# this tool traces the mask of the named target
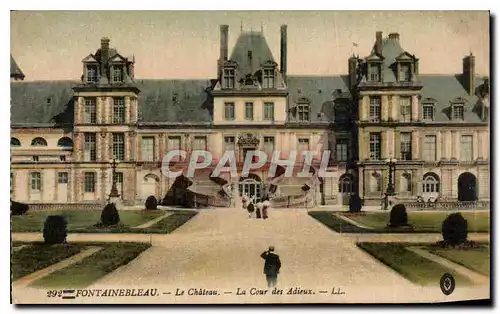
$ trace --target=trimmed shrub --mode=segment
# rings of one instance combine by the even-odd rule
[[[67,223],[66,219],[62,216],[58,215],[51,215],[46,218],[44,225],[43,232],[44,242],[47,244],[60,244],[66,242],[67,232]]]
[[[362,204],[361,199],[358,194],[351,194],[349,197],[349,212],[360,212],[362,207]]]
[[[443,239],[446,244],[454,246],[462,244],[466,242],[468,234],[467,227],[467,220],[459,213],[452,213],[443,221],[442,226],[442,233]]]
[[[394,206],[393,207],[390,213],[390,220],[389,227],[396,227],[407,226],[408,224],[408,218],[406,209],[404,205],[402,204],[398,204]]]
[[[158,204],[157,200],[155,196],[152,195],[148,197],[145,202],[145,208],[148,210],[157,210],[157,206]]]
[[[22,215],[26,213],[29,209],[29,206],[26,204],[18,202],[12,201],[11,202],[11,208],[10,206],[11,215]]]
[[[114,203],[108,203],[104,208],[101,214],[101,222],[103,226],[109,226],[116,225],[120,222],[120,218],[118,212]]]

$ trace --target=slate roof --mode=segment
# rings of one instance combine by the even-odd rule
[[[288,76],[287,80],[289,92],[289,108],[292,109],[296,106],[299,98],[305,97],[311,101],[310,106],[310,116],[311,122],[326,121],[334,121],[334,99],[341,97],[347,98],[350,96],[348,86],[348,76],[336,76]],[[317,115],[323,112],[323,115],[319,116]]]
[[[136,80],[136,86],[142,91],[139,95],[139,122],[211,122],[210,109],[202,109],[202,107],[211,108],[207,102],[212,101],[204,90],[212,85],[211,80]],[[11,123],[21,124],[73,123],[73,93],[72,88],[82,82],[76,81],[37,81],[33,82],[21,82],[11,84]]]
[[[240,34],[230,56],[229,60],[234,61],[238,63],[238,70],[240,77],[244,77],[247,74],[253,74],[262,67],[260,66],[267,61],[271,61],[276,62],[268,45],[263,33],[251,31],[252,32],[244,32]],[[248,56],[249,51],[251,51],[252,57]]]
[[[24,79],[25,75],[24,74],[16,62],[12,55],[10,55],[10,76],[11,78],[22,79],[20,80]]]
[[[386,38],[382,40],[382,56],[384,57],[383,64],[383,74],[384,82],[397,82],[395,68],[393,65],[395,62],[397,57],[406,51],[401,47],[399,40],[390,38]]]
[[[451,102],[458,98],[461,98],[465,100],[464,121],[471,123],[478,123],[482,121],[478,112],[480,101],[476,95],[469,95],[466,91],[461,82],[461,75],[420,75],[419,78],[423,85],[422,94],[422,102],[427,98],[431,98],[436,100],[434,122],[449,122],[450,106]],[[484,79],[480,77],[475,77],[476,89],[484,83]]]

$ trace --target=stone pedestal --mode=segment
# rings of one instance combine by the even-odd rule
[[[384,210],[391,211],[393,206],[396,205],[396,196],[394,193],[393,195],[389,194],[385,194],[383,199],[382,200],[382,210]]]
[[[109,203],[114,203],[117,210],[120,210],[124,208],[123,202],[121,198],[119,197],[110,197],[109,199]]]

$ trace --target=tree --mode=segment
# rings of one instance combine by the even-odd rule
[[[58,215],[51,215],[46,218],[44,225],[43,232],[44,242],[47,244],[60,244],[66,242],[67,232],[67,223],[66,219],[62,216]]]

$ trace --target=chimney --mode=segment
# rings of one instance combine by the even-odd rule
[[[220,60],[227,60],[228,58],[228,34],[229,26],[227,25],[221,25],[220,28]]]
[[[108,37],[104,37],[102,38],[101,39],[101,56],[100,54],[101,62],[101,78],[105,78],[106,76],[107,63],[109,58],[109,46],[110,40]]]
[[[375,52],[380,55],[382,54],[382,32],[377,30],[376,35]]]
[[[399,33],[391,33],[388,35],[389,39],[398,40],[399,42],[400,37]]]
[[[475,89],[475,58],[471,53],[470,55],[463,58],[463,74],[462,79],[467,92],[470,95],[474,95]]]
[[[281,43],[280,48],[281,54],[280,65],[280,69],[282,73],[283,79],[286,83],[287,65],[287,25],[282,25],[281,28]]]
[[[349,83],[349,88],[352,89],[356,85],[357,81],[357,65],[358,59],[353,55],[349,58],[348,63]]]

